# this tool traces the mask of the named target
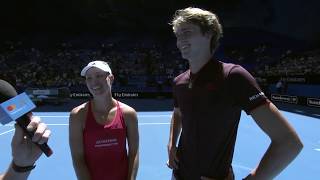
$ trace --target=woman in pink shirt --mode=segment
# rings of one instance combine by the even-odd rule
[[[76,175],[79,180],[135,180],[138,168],[138,159],[139,135],[138,130],[137,115],[135,110],[129,106],[114,99],[111,92],[111,85],[114,79],[112,72],[108,64],[102,61],[92,61],[82,69],[81,76],[85,76],[86,85],[93,97],[90,101],[84,103],[74,108],[70,113],[69,140],[73,163]],[[128,150],[126,145],[128,144]]]

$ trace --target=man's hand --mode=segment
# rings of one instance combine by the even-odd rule
[[[35,116],[30,116],[31,121],[26,129],[31,132],[35,131],[34,135],[32,139],[27,138],[22,129],[16,124],[15,125],[15,133],[12,140],[11,144],[12,150],[13,161],[16,165],[24,167],[25,166],[30,166],[34,164],[37,159],[41,156],[42,152],[39,147],[32,142],[35,142],[41,144],[46,143],[51,133],[51,131],[47,129],[47,125],[41,122],[39,117]]]
[[[170,146],[169,144],[168,149],[168,154],[169,160],[167,162],[167,166],[171,169],[178,169],[178,163],[179,161],[176,155],[177,150],[176,146]]]

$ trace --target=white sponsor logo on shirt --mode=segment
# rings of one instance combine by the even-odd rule
[[[95,147],[104,147],[115,146],[119,144],[117,139],[115,138],[111,139],[109,139],[97,140],[95,144]]]
[[[256,99],[261,96],[264,96],[264,94],[265,93],[261,92],[258,94],[254,95],[250,97],[249,98],[250,101],[252,101]]]

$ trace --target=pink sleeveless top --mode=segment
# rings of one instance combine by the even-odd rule
[[[128,161],[126,145],[126,127],[122,113],[122,111],[117,100],[117,107],[116,114],[112,122],[107,125],[101,125],[97,123],[93,115],[90,101],[83,134],[83,139],[85,158],[86,163],[91,176],[91,180],[126,180],[128,175]]]

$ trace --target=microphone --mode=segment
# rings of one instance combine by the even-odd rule
[[[27,127],[30,122],[30,118],[26,115],[32,110],[36,107],[29,97],[28,97],[26,93],[24,93],[17,95],[16,91],[12,85],[5,81],[0,79],[0,123],[2,124],[6,124],[12,121],[16,121],[16,122],[23,130],[30,139],[33,137],[34,133],[27,130]],[[44,153],[47,157],[51,156],[53,153],[52,149],[45,143],[41,144],[35,143]]]

